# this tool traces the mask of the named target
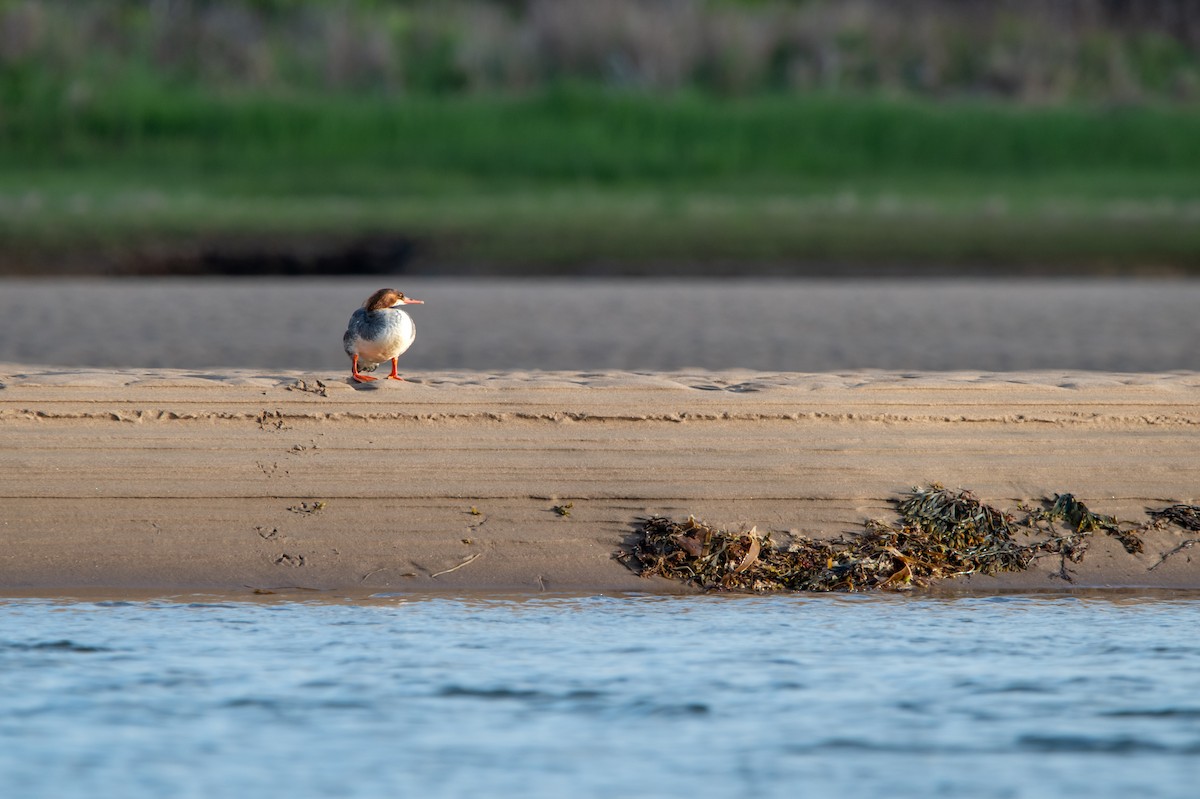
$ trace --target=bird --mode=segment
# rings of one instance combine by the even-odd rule
[[[424,304],[422,300],[411,298],[392,288],[383,288],[373,293],[351,316],[343,340],[345,352],[352,358],[352,379],[359,383],[375,381],[376,377],[365,375],[361,371],[373,371],[379,363],[390,360],[392,368],[387,378],[403,381],[397,372],[397,360],[415,341],[415,325],[408,313],[400,309],[403,305]]]

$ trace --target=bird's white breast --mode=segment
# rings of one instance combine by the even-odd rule
[[[374,312],[383,318],[371,319],[372,323],[378,319],[381,323],[362,325],[355,336],[354,349],[362,359],[372,362],[383,362],[397,357],[406,351],[415,340],[415,325],[412,319],[406,312],[396,309]]]

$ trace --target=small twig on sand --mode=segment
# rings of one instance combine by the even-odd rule
[[[373,570],[363,575],[363,577],[359,579],[360,584],[370,577],[378,573],[386,570],[392,567],[388,566],[384,566]]]
[[[373,570],[363,575],[359,580],[360,583],[364,582],[370,577],[374,575],[398,567],[392,566],[385,566]],[[415,577],[418,575],[414,572],[403,572],[398,576],[405,577]]]
[[[1169,557],[1183,550],[1191,547],[1200,542],[1200,539],[1187,539],[1171,550],[1162,555],[1159,561],[1155,564],[1147,569],[1147,571],[1152,571],[1163,564]]]
[[[430,575],[431,578],[435,578],[442,575],[456,571],[471,563],[483,554],[482,552],[473,554],[457,565],[445,570]]]

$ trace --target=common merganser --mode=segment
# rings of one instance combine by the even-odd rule
[[[407,297],[402,293],[388,287],[374,292],[351,317],[343,338],[344,348],[352,360],[352,378],[358,382],[375,381],[376,377],[360,373],[360,358],[362,371],[373,371],[379,363],[390,360],[392,367],[388,378],[403,381],[397,372],[397,358],[411,346],[415,339],[415,325],[412,319],[400,306],[411,304],[423,304],[423,301]]]

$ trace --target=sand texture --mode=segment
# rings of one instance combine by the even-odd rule
[[[0,590],[10,592],[76,589],[430,591],[680,591],[675,583],[638,578],[613,557],[648,514],[700,517],[713,524],[831,537],[859,530],[867,518],[895,519],[889,498],[918,483],[970,488],[984,501],[1005,508],[1070,491],[1098,512],[1142,522],[1147,508],[1198,500],[1200,482],[1200,373],[1122,374],[1092,372],[914,373],[868,371],[822,374],[724,372],[437,372],[356,389],[343,373],[141,370],[56,370],[0,364]],[[1056,575],[1058,559],[1041,559],[1025,574],[955,580],[965,590],[1156,586],[1200,589],[1200,546],[1161,558],[1197,534],[1170,528],[1148,534],[1145,553],[1128,555],[1115,540],[1099,534],[1069,584]]]

